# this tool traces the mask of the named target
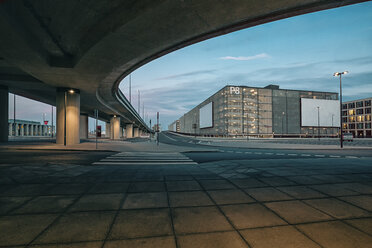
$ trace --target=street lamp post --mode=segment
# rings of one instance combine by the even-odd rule
[[[336,72],[332,75],[335,76],[339,76],[340,82],[340,147],[343,148],[343,133],[342,116],[342,74],[348,74],[348,71],[343,71],[345,72]]]
[[[320,107],[319,106],[317,107],[318,113],[318,139],[320,142],[320,116],[319,111]]]
[[[282,112],[282,139],[284,135],[284,118],[285,112]]]

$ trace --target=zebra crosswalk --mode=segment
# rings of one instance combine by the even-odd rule
[[[117,154],[106,157],[97,162],[92,163],[92,165],[176,165],[180,164],[185,165],[193,165],[198,164],[181,153],[175,152],[160,153],[158,152],[122,152]]]

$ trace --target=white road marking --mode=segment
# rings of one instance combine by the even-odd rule
[[[264,153],[268,155],[273,155],[273,153]]]
[[[346,158],[357,158],[359,157],[353,156],[346,156]]]
[[[334,155],[330,155],[329,157],[334,158],[340,158],[341,156]]]
[[[252,154],[252,152],[244,152],[247,154]]]
[[[285,154],[283,153],[277,153],[274,155],[278,155],[283,156]]]
[[[308,157],[312,155],[307,154],[301,154],[301,156],[305,156]]]

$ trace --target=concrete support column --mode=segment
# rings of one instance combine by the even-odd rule
[[[34,125],[30,125],[30,136],[34,136]]]
[[[19,136],[19,127],[20,129],[19,124],[16,123],[15,128],[15,136]]]
[[[81,114],[80,117],[80,132],[79,130],[80,139],[88,139],[88,115],[86,114]]]
[[[57,127],[57,131],[56,144],[70,145],[80,143],[79,129],[80,115],[80,92],[74,89],[58,88],[57,91],[56,104],[57,112],[56,121]]]
[[[133,124],[127,124],[126,127],[126,138],[132,138],[133,136]]]
[[[12,136],[12,123],[8,123],[8,136]]]
[[[8,92],[8,88],[3,86],[0,86],[0,142],[7,142],[8,140],[8,116],[9,106]]]
[[[111,118],[110,122],[111,126],[110,131],[111,129],[110,138],[115,140],[116,139],[120,139],[120,117],[117,117],[115,116]]]
[[[20,124],[20,136],[24,136],[24,124]]]
[[[39,125],[39,131],[38,131],[40,136],[43,136],[43,126],[41,125]]]
[[[29,125],[28,124],[24,124],[24,136],[29,136]]]
[[[120,126],[119,130],[120,134],[119,137],[122,138],[123,136],[123,127]]]
[[[105,137],[111,138],[111,124],[107,122],[105,124]]]
[[[134,128],[134,137],[139,137],[139,128]]]

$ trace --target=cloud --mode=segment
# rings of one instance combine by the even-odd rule
[[[205,74],[211,74],[215,72],[217,70],[197,70],[199,71],[194,71],[180,74],[170,75],[168,76],[155,79],[156,80],[166,80],[180,78],[193,76]]]
[[[229,56],[221,57],[218,59],[226,60],[230,60],[243,61],[247,61],[259,59],[267,58],[271,57],[269,55],[265,53],[260,53],[262,54],[258,54],[253,56],[237,56],[239,57]]]

